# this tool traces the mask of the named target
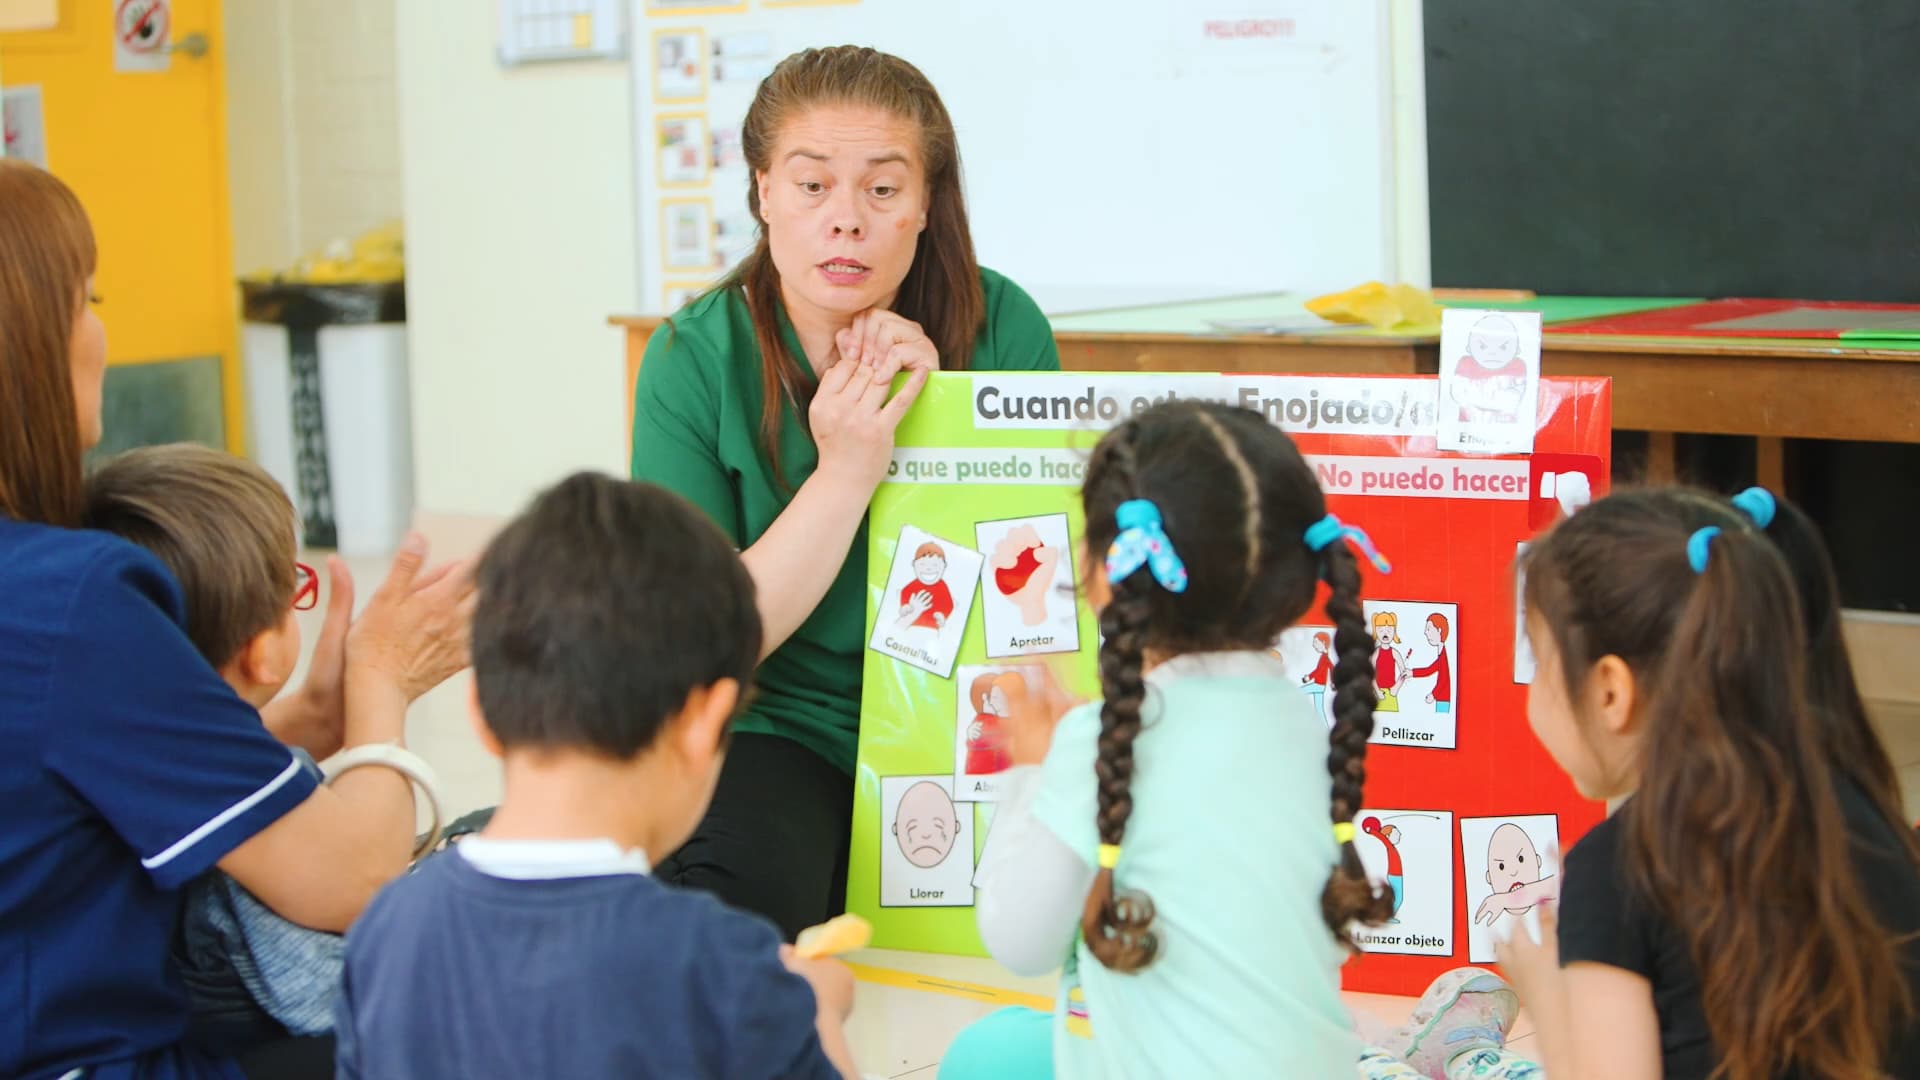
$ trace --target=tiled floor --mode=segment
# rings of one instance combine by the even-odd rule
[[[1023,980],[1009,974],[990,961],[914,954],[869,952],[850,958],[869,970],[860,983],[849,1034],[858,1063],[872,1076],[933,1080],[940,1054],[959,1029],[1005,1004],[970,995],[963,989],[934,990],[903,988],[889,972],[923,976],[934,982],[992,987],[1020,995],[1046,997],[1052,980]],[[470,679],[462,674],[416,703],[409,718],[408,744],[431,762],[439,774],[448,817],[497,802],[500,794],[499,768],[472,736],[467,711]],[[1920,709],[1884,703],[1870,704],[1900,773],[1909,808],[1920,807]],[[1349,993],[1348,1003],[1396,1026],[1407,1017],[1411,999]],[[368,596],[384,575],[385,560],[351,560],[359,597]],[[1523,1055],[1533,1043],[1531,1028],[1523,1015],[1510,1044]],[[308,644],[318,632],[321,610],[304,616]]]

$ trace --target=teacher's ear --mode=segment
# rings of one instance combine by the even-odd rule
[[[770,223],[770,213],[768,208],[771,190],[771,182],[767,173],[763,171],[755,171],[755,176],[758,210],[763,222]]]

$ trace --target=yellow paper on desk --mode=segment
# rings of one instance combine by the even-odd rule
[[[1333,322],[1347,324],[1364,324],[1383,331],[1414,328],[1437,327],[1441,319],[1440,310],[1427,290],[1404,284],[1388,286],[1378,282],[1368,282],[1350,289],[1309,300],[1305,306],[1311,312]]]

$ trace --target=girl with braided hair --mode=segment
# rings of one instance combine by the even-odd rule
[[[1105,556],[1084,575],[1102,630],[1101,701],[1065,710],[1037,692],[1014,720],[1013,769],[982,859],[976,916],[993,956],[1017,973],[1067,972],[1052,1015],[1016,1009],[990,1016],[960,1036],[943,1061],[942,1077],[1353,1076],[1363,1048],[1338,993],[1338,970],[1352,946],[1351,928],[1386,922],[1393,895],[1368,881],[1353,843],[1375,703],[1372,639],[1362,613],[1358,548],[1386,569],[1364,534],[1330,516],[1316,478],[1290,439],[1252,410],[1185,401],[1156,406],[1109,432],[1090,456],[1082,496],[1086,524],[1082,556]],[[1325,584],[1327,620],[1334,625],[1331,734],[1268,646],[1309,612]]]

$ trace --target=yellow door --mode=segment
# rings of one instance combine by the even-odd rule
[[[38,85],[43,106],[47,167],[75,190],[90,214],[101,254],[96,284],[109,337],[107,449],[161,439],[194,438],[241,449],[242,398],[235,344],[237,320],[227,189],[225,109],[220,0],[169,0],[135,32],[150,38],[155,18],[165,18],[172,47],[164,71],[116,71],[116,16],[127,2],[137,20],[153,0],[57,0],[58,23],[50,28],[0,33],[0,83],[9,88]]]

